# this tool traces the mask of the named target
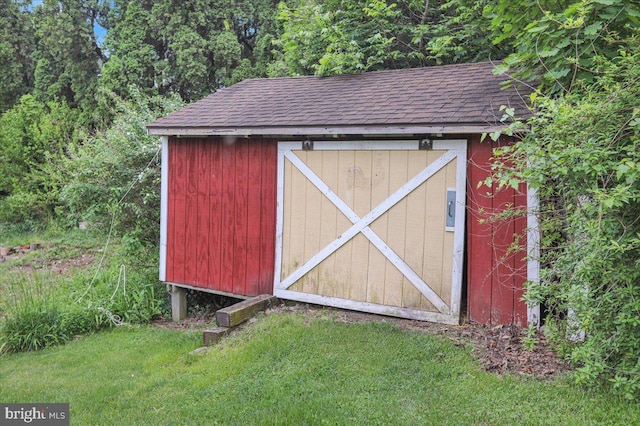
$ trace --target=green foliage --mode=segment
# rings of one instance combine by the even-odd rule
[[[132,98],[129,102],[114,98],[116,112],[114,122],[108,129],[92,136],[83,144],[75,147],[68,157],[51,167],[48,172],[60,187],[60,205],[58,212],[70,225],[82,221],[108,224],[121,234],[128,234],[154,245],[158,240],[160,167],[160,148],[158,138],[146,134],[146,124],[183,106],[182,102],[174,97],[146,97],[134,87],[129,90]]]
[[[307,74],[328,75],[386,69],[418,67],[435,64],[484,60],[504,55],[500,49],[488,42],[488,32],[481,18],[485,1],[480,0],[418,1],[389,2],[385,0],[367,1],[334,0],[326,2],[293,0],[280,2],[278,20],[282,28],[278,39],[273,42],[280,50],[280,59],[270,64],[269,75],[303,75]]]
[[[98,330],[124,324],[148,323],[152,318],[160,315],[163,303],[157,292],[157,277],[152,278],[147,274],[135,273],[124,279],[121,272],[124,268],[109,267],[90,280],[90,276],[82,274],[78,277],[66,280],[60,280],[52,277],[50,273],[38,274],[31,278],[17,277],[4,288],[9,297],[0,307],[0,352],[15,352],[39,350],[46,347],[65,343],[76,336],[93,333]]]
[[[583,81],[592,81],[593,77],[603,72],[601,59],[612,60],[630,47],[626,42],[637,30],[640,25],[640,4],[635,0],[573,0],[551,1],[525,0],[519,1],[501,0],[488,3],[485,9],[485,16],[491,19],[490,27],[494,34],[493,39],[495,44],[507,42],[513,45],[514,51],[505,59],[504,70],[511,68],[519,78],[543,84],[547,89],[556,92],[564,90],[569,91],[574,82]]]
[[[77,134],[74,122],[77,114],[64,103],[51,101],[46,104],[39,102],[31,95],[24,95],[14,107],[0,116],[0,221],[15,223],[30,221],[45,220],[51,216],[57,203],[56,199],[58,187],[52,182],[44,171],[48,164],[60,162],[67,154],[67,150],[77,142]]]
[[[37,6],[33,15],[35,26],[36,48],[32,57],[35,63],[34,78],[34,95],[41,101],[63,101],[80,112],[78,119],[84,126],[94,126],[92,112],[96,105],[95,95],[100,61],[105,59],[96,42],[93,25],[97,13],[97,3],[80,0],[65,0],[61,1],[45,0]]]
[[[509,43],[491,43],[491,32],[483,15],[485,6],[493,2],[485,0],[450,0],[434,2],[433,11],[422,16],[426,17],[433,16],[428,23],[425,18],[419,24],[414,26],[414,37],[418,37],[419,52],[424,48],[426,57],[438,64],[463,63],[502,59],[512,51]]]
[[[128,97],[128,88],[135,85],[149,95],[179,94],[184,101],[197,100],[216,90],[239,80],[239,75],[234,75],[235,69],[242,65],[242,77],[266,75],[262,62],[265,55],[270,55],[269,50],[257,48],[269,34],[273,25],[275,5],[272,0],[256,0],[232,3],[218,0],[201,0],[188,3],[164,0],[152,3],[140,1],[115,1],[109,15],[110,28],[105,43],[110,55],[102,70],[101,85],[123,97]]]
[[[528,291],[535,295],[532,300],[543,300],[549,305],[556,339],[579,340],[567,346],[568,357],[579,367],[576,376],[579,382],[593,385],[608,381],[627,398],[638,398],[640,394],[640,223],[640,84],[640,52],[637,38],[630,38],[619,56],[609,61],[598,59],[602,73],[590,84],[576,84],[572,92],[556,99],[544,97],[536,98],[537,114],[529,122],[531,129],[521,142],[498,153],[504,158],[498,170],[503,183],[524,180],[538,190],[542,203],[540,215],[543,237],[541,282],[530,284]],[[580,331],[585,333],[584,341],[579,341]]]
[[[0,114],[11,108],[18,99],[29,92],[33,85],[33,62],[31,58],[35,43],[33,29],[28,14],[21,10],[18,3],[12,0],[1,0],[0,5]]]

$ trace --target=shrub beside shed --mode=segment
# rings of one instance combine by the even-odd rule
[[[176,288],[189,288],[243,298],[272,293],[281,298],[420,320],[458,323],[462,315],[479,323],[524,325],[538,320],[537,310],[529,310],[520,299],[526,279],[536,279],[537,265],[525,252],[512,252],[513,241],[535,241],[534,216],[504,221],[491,218],[509,207],[527,208],[535,198],[524,188],[497,190],[476,185],[490,174],[492,148],[512,140],[481,141],[481,134],[502,129],[499,106],[512,106],[521,117],[528,113],[517,89],[501,90],[502,76],[493,75],[490,62],[336,76],[251,79],[228,87],[148,125],[148,133],[162,136],[162,189],[160,279]]]

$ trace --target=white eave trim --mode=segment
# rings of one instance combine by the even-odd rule
[[[332,135],[366,135],[370,136],[379,135],[434,134],[452,134],[489,133],[504,130],[507,126],[501,123],[481,125],[471,124],[449,125],[382,125],[360,126],[303,126],[291,127],[287,126],[275,127],[163,127],[159,126],[148,127],[148,134],[164,136],[168,135],[173,136],[295,136]]]

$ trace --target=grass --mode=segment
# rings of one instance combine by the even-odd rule
[[[566,378],[548,381],[512,376],[501,377],[484,372],[477,366],[468,350],[434,336],[405,331],[386,323],[346,324],[336,321],[328,310],[316,314],[282,313],[264,316],[255,324],[232,336],[202,355],[190,355],[191,351],[201,345],[201,333],[163,330],[147,326],[121,328],[88,336],[72,343],[35,352],[4,355],[0,360],[0,402],[70,402],[73,425],[127,425],[296,424],[506,424],[640,424],[640,407],[599,391],[583,391]]]
[[[113,326],[119,320],[129,323],[143,323],[162,312],[166,304],[166,298],[157,280],[157,263],[154,257],[142,252],[130,253],[121,238],[111,238],[111,243],[107,251],[105,246],[106,236],[101,229],[63,231],[52,229],[39,234],[32,234],[3,236],[3,240],[25,245],[34,241],[41,242],[43,248],[28,253],[12,256],[4,263],[0,263],[0,352],[34,350],[66,342],[78,334],[85,334]]]

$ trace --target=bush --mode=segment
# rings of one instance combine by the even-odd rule
[[[77,113],[61,102],[50,102],[45,104],[37,101],[32,95],[24,95],[15,106],[0,117],[0,221],[15,223],[46,220],[53,216],[57,201],[58,187],[45,170],[50,163],[59,164],[66,156],[67,150],[77,144],[78,136],[75,121]]]
[[[640,398],[640,219],[640,82],[640,54],[638,40],[631,40],[628,46],[636,46],[633,52],[623,52],[615,60],[601,64],[603,72],[592,85],[584,86],[558,99],[537,99],[537,115],[530,121],[531,129],[521,142],[497,153],[503,157],[502,164],[516,164],[516,169],[499,168],[500,179],[506,183],[515,175],[537,189],[541,199],[540,221],[542,228],[542,270],[540,283],[529,283],[528,299],[544,301],[549,306],[548,328],[563,345],[568,357],[577,367],[576,377],[579,382],[591,385],[608,383],[628,398]]]
[[[131,87],[132,101],[115,100],[117,112],[113,124],[105,131],[97,134],[75,149],[64,162],[52,166],[63,170],[59,173],[60,199],[62,206],[58,212],[71,225],[79,221],[100,222],[109,224],[114,220],[113,227],[122,235],[127,234],[147,243],[156,244],[159,238],[160,172],[160,145],[158,137],[147,135],[145,126],[158,117],[178,109],[184,104],[176,98],[147,97]]]

